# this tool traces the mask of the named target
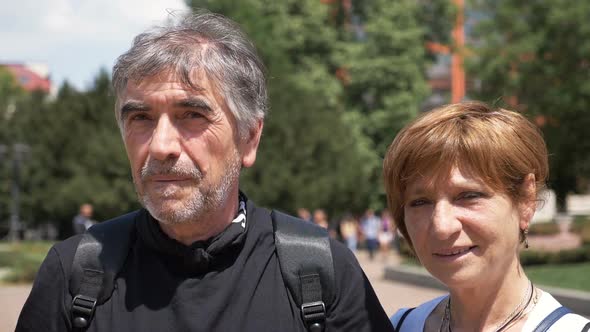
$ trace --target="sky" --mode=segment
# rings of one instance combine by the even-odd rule
[[[169,11],[188,9],[182,0],[0,0],[2,8],[0,12],[0,63],[42,63],[48,67],[52,83],[58,87],[66,80],[81,90],[88,88],[101,68],[110,71],[117,57],[130,48],[133,37],[147,28],[165,21]]]

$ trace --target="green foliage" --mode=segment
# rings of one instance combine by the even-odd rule
[[[30,100],[18,106],[18,110],[10,121],[12,129],[12,141],[26,143],[31,149],[23,163],[21,178],[21,218],[30,225],[50,221],[56,223],[63,237],[70,234],[72,217],[76,214],[80,205],[87,202],[95,206],[95,218],[100,221],[125,212],[136,206],[134,193],[127,160],[113,114],[114,104],[110,91],[110,80],[108,74],[103,71],[97,77],[93,86],[87,92],[78,92],[66,83],[61,88],[55,100],[48,100],[44,98]]]
[[[520,254],[520,261],[523,266],[547,264],[561,264],[587,262],[590,261],[590,246],[583,246],[578,248],[563,250],[556,252],[530,250],[523,250]]]
[[[341,62],[349,72],[350,81],[345,90],[348,108],[362,114],[364,132],[371,140],[378,155],[382,156],[397,133],[406,123],[418,114],[420,104],[426,96],[428,91],[424,74],[427,66],[424,46],[425,38],[425,29],[418,22],[419,7],[415,1],[398,1],[378,0],[361,4],[362,16],[360,21],[367,22],[364,26],[365,37],[358,41],[351,41],[344,45],[344,51],[339,54]]]
[[[554,235],[559,233],[560,232],[559,225],[553,222],[548,222],[544,223],[539,223],[531,224],[529,228],[529,235]]]
[[[2,281],[12,283],[29,283],[33,281],[35,277],[40,265],[53,243],[47,242],[22,242],[15,244],[3,244],[0,249],[0,268],[8,269],[8,273],[3,277]]]
[[[362,212],[368,205],[379,210],[384,204],[380,173],[382,156],[398,130],[416,115],[428,90],[424,75],[428,59],[424,51],[425,40],[445,41],[443,30],[451,26],[445,20],[450,8],[447,1],[377,0],[368,2],[356,1],[348,13],[339,0],[327,5],[318,0],[290,0],[282,1],[260,0],[195,0],[187,2],[193,7],[203,7],[226,15],[238,22],[253,40],[268,68],[268,82],[271,110],[267,118],[256,164],[252,169],[244,170],[241,187],[259,204],[294,212],[297,207],[325,208],[331,215],[345,211]],[[86,92],[77,91],[65,82],[54,100],[38,94],[23,94],[13,89],[13,82],[0,72],[0,107],[5,100],[14,101],[16,109],[12,118],[0,123],[0,144],[24,143],[31,147],[21,172],[21,217],[29,226],[49,221],[58,225],[62,236],[69,234],[72,220],[80,204],[87,202],[95,206],[95,219],[104,220],[137,207],[128,163],[113,113],[114,98],[110,93],[110,76],[104,71],[98,74],[93,86]],[[10,197],[11,174],[4,163],[0,170],[0,218],[6,220]]]
[[[590,245],[590,216],[576,216],[573,223],[570,227],[570,232],[580,235],[583,245]]]
[[[563,208],[565,195],[569,192],[578,190],[584,174],[590,174],[590,140],[588,134],[590,123],[590,79],[590,41],[587,37],[590,33],[590,2],[584,1],[573,2],[565,0],[548,1],[488,0],[473,0],[474,7],[484,18],[477,27],[476,34],[480,41],[475,50],[476,55],[470,66],[470,75],[481,81],[481,89],[478,94],[480,98],[490,101],[514,96],[519,99],[517,108],[540,124],[549,147],[551,172],[550,185],[556,192],[558,203]]]
[[[223,14],[237,21],[254,41],[268,68],[269,88],[272,109],[266,122],[257,162],[254,168],[245,172],[243,187],[259,203],[292,211],[301,206],[312,208],[322,207],[330,211],[361,211],[368,206],[383,208],[380,172],[382,155],[399,129],[417,114],[420,104],[427,92],[425,77],[424,31],[419,24],[419,6],[413,1],[390,1],[354,2],[353,12],[346,12],[339,2],[328,5],[316,0],[288,1],[250,0],[237,3],[229,0],[195,0],[186,2],[193,8],[203,8]],[[351,16],[361,21],[356,27],[351,27]]]
[[[577,233],[585,226],[590,224],[590,216],[580,215],[578,215],[573,217],[573,221],[570,227],[570,231]]]

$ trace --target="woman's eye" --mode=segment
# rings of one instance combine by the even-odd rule
[[[474,199],[479,198],[484,196],[484,194],[479,192],[465,192],[460,194],[459,199]]]
[[[410,201],[409,204],[410,207],[417,207],[422,206],[426,204],[428,204],[428,200],[424,199],[415,199]]]

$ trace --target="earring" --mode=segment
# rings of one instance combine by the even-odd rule
[[[529,231],[527,226],[527,228],[526,228],[522,230],[523,240],[525,245],[525,249],[528,249],[529,247],[528,240],[527,236]]]

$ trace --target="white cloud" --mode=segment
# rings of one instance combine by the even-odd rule
[[[167,17],[170,10],[186,10],[186,6],[182,0],[48,0],[44,1],[32,0],[18,0],[4,2],[0,17],[0,41],[0,62],[40,62],[48,65],[54,84],[60,85],[65,78],[79,88],[84,88],[90,83],[100,68],[111,68],[117,56],[124,52],[130,45],[133,37],[148,27],[161,22]]]

